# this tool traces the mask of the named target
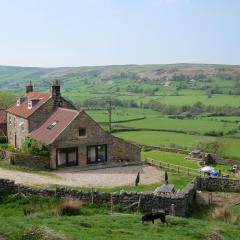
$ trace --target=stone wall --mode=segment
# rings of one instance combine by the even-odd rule
[[[84,202],[99,204],[113,204],[113,208],[117,209],[118,207],[132,209],[140,209],[141,212],[148,212],[154,210],[159,210],[163,209],[174,210],[174,214],[178,216],[186,216],[188,213],[189,206],[193,203],[196,191],[195,185],[192,183],[186,186],[184,189],[180,190],[173,194],[169,194],[155,195],[152,193],[147,193],[125,192],[125,191],[113,193],[106,193],[96,192],[92,191],[88,192],[59,188],[55,190],[41,189],[36,189],[29,187],[17,184],[13,181],[5,179],[0,179],[0,195],[5,194],[9,194],[22,193],[26,195],[31,194],[43,196],[57,197],[62,198],[67,197],[71,197],[76,198]]]
[[[111,161],[120,161],[118,160],[125,161],[140,161],[141,159],[140,152],[140,148],[136,145],[132,144],[114,136],[110,136],[111,140],[110,144],[111,149],[111,153],[110,158],[111,156]]]
[[[240,180],[232,179],[221,177],[197,177],[195,180],[195,184],[198,190],[207,191],[211,191],[230,192],[240,192]]]
[[[25,166],[38,169],[49,169],[49,157],[45,156],[37,156],[22,154],[18,154],[6,151],[5,154],[6,159],[8,160],[10,164],[13,164]]]
[[[189,154],[190,152],[189,150],[174,148],[167,147],[161,146],[146,145],[143,144],[139,146],[146,148],[146,149],[157,150],[158,150],[166,152],[170,152],[182,154]]]

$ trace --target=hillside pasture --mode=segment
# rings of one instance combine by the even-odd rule
[[[123,132],[115,133],[116,136],[121,138],[132,142],[137,143],[148,145],[160,146],[173,147],[188,149],[192,149],[200,142],[205,142],[205,143],[213,141],[219,141],[222,145],[222,155],[227,158],[240,159],[239,154],[240,139],[224,138],[211,137],[207,136],[191,135],[178,133],[164,132],[142,131],[127,131]]]
[[[216,239],[223,239],[227,240],[238,239],[240,223],[237,219],[234,224],[229,222],[213,220],[211,217],[212,207],[197,208],[198,212],[191,217],[187,218],[183,218],[168,216],[169,226],[161,224],[157,220],[155,224],[150,223],[142,224],[141,219],[142,214],[137,212],[115,212],[111,215],[109,206],[98,206],[85,204],[80,207],[80,214],[76,216],[62,216],[58,214],[58,211],[61,201],[53,198],[34,197],[36,196],[22,198],[10,196],[0,200],[0,235],[7,240],[33,239],[33,231],[40,228],[49,229],[62,236],[61,238],[51,238],[58,239],[72,240],[79,239],[90,240],[94,239],[103,240],[113,239],[120,240],[134,240],[132,239],[146,240],[150,239],[155,240],[162,239],[169,240],[176,239],[180,240],[207,239],[214,239],[207,236],[220,236],[223,238],[213,238]],[[24,233],[26,229],[32,230],[28,236],[23,237]],[[27,216],[23,215],[26,209],[31,210]],[[235,207],[234,211],[239,214],[239,207]]]
[[[226,133],[232,130],[237,129],[238,129],[238,125],[235,123],[229,123],[214,121],[210,121],[206,119],[172,119],[165,117],[146,117],[148,118],[142,120],[131,122],[127,122],[119,124],[118,125],[119,127],[128,128],[149,129],[154,129],[176,131],[183,131],[191,133],[191,132],[195,132],[203,134],[206,133],[213,131]]]

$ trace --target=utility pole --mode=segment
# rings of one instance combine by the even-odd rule
[[[108,105],[109,120],[109,131],[111,134],[112,128],[112,101],[110,98]]]

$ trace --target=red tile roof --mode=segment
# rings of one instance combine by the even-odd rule
[[[26,99],[22,102],[18,107],[16,103],[15,103],[6,110],[8,112],[15,115],[25,118],[27,118],[33,113],[40,107],[44,104],[51,98],[51,94],[49,93],[34,92],[30,92],[25,94]],[[30,109],[28,109],[28,100],[32,100],[30,99],[39,99],[39,101]]]
[[[5,124],[7,122],[6,115],[6,111],[2,109],[0,109],[0,124]]]
[[[57,108],[38,128],[34,130],[30,133],[30,137],[38,141],[47,145],[53,142],[66,127],[78,116],[79,112],[79,111],[63,108]]]

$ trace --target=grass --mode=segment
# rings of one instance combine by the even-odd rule
[[[66,240],[85,239],[83,240],[94,239],[100,240],[115,239],[128,240],[137,239],[146,240],[150,238],[154,240],[160,239],[169,240],[176,239],[183,240],[206,239],[206,235],[216,231],[223,236],[225,240],[239,239],[239,229],[240,225],[239,221],[233,224],[211,220],[203,217],[199,219],[195,218],[188,218],[168,217],[169,221],[169,226],[164,226],[159,223],[153,224],[149,223],[145,224],[140,223],[141,214],[137,213],[116,213],[110,214],[110,207],[102,207],[91,205],[82,205],[80,216],[68,216],[64,217],[51,214],[52,210],[58,205],[58,200],[49,198],[33,197],[25,199],[19,199],[9,198],[0,202],[0,233],[8,237],[8,240],[19,240],[25,229],[33,227],[47,227],[55,232],[65,236]],[[26,205],[32,205],[37,211],[29,216],[24,216],[23,210]]]
[[[156,160],[160,160],[160,161],[172,164],[181,166],[198,170],[200,167],[199,163],[195,160],[188,160],[184,157],[186,157],[186,155],[176,153],[168,152],[164,152],[155,150],[151,150],[153,151],[142,152],[142,157],[145,158],[145,157],[152,158]],[[227,175],[228,175],[233,178],[236,176],[231,172],[229,170],[231,166],[230,165],[220,164],[210,164],[210,166],[214,167],[217,171],[220,170],[221,170],[222,174]],[[184,181],[184,176],[178,176],[180,177],[176,177],[176,184],[177,182],[177,178],[181,181],[183,181],[179,179],[183,179]],[[175,182],[175,179],[173,178],[174,179],[173,182]]]
[[[13,94],[5,92],[0,92],[0,109],[4,109],[11,105],[16,99],[16,95],[15,97]]]
[[[163,132],[141,131],[137,131],[133,132],[129,131],[130,132],[120,132],[115,134],[116,136],[129,141],[133,142],[147,145],[162,146],[174,147],[187,149],[191,149],[195,148],[196,144],[199,142],[220,141],[218,142],[222,143],[222,148],[223,156],[227,158],[240,159],[239,155],[239,151],[240,139],[226,138],[221,138],[205,136],[183,134],[179,133]]]
[[[235,123],[227,123],[214,121],[210,121],[206,119],[186,119],[182,120],[176,119],[172,119],[161,117],[149,117],[147,118],[142,120],[120,123],[116,124],[123,127],[133,128],[144,129],[157,129],[175,131],[196,132],[203,134],[211,131],[215,131],[217,132],[222,131],[225,133],[231,130],[239,128],[237,127],[239,126]]]
[[[179,106],[188,105],[192,105],[197,102],[199,101],[206,105],[222,106],[226,105],[238,107],[240,106],[240,100],[239,96],[237,96],[218,94],[220,95],[214,95],[210,98],[207,97],[209,96],[203,95],[193,95],[173,96],[166,96],[159,99],[159,101],[160,101],[165,104]]]
[[[152,158],[156,160],[160,160],[160,161],[176,165],[178,165],[189,168],[198,169],[200,168],[198,162],[194,160],[189,160],[185,159],[186,155],[175,153],[158,151],[156,150],[151,150],[153,151],[142,152],[142,157],[145,158]]]
[[[15,171],[19,171],[29,173],[33,173],[41,175],[48,176],[53,178],[57,178],[60,179],[61,177],[51,172],[46,170],[47,171],[40,170],[35,168],[31,168],[26,166],[15,165],[9,164],[10,163],[6,160],[0,160],[0,168]]]

